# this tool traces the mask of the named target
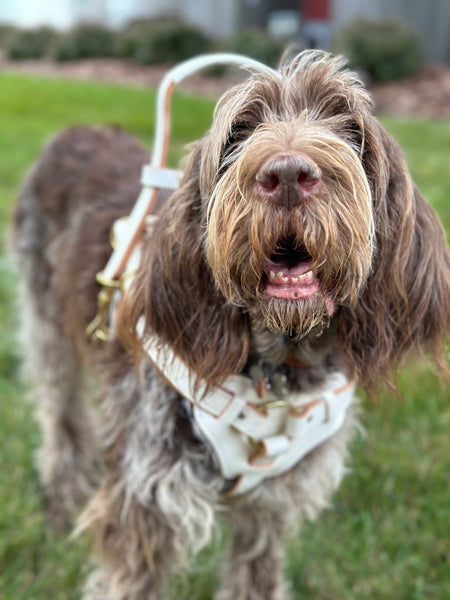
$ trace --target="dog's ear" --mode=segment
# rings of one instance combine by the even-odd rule
[[[192,149],[179,189],[174,192],[164,207],[151,233],[142,258],[141,265],[130,292],[122,303],[119,318],[119,338],[138,350],[142,343],[136,336],[136,324],[142,316],[145,320],[145,335],[156,335],[161,344],[169,345],[174,352],[196,375],[210,383],[217,383],[232,373],[240,371],[244,366],[248,350],[249,330],[248,317],[237,308],[228,304],[216,286],[204,257],[203,244],[203,213],[199,184],[202,143],[200,142]]]
[[[410,349],[415,348],[422,352],[429,351],[438,365],[446,370],[443,355],[443,346],[449,323],[450,293],[450,262],[443,229],[432,209],[420,194],[412,181],[404,156],[400,148],[374,118],[364,132],[365,146],[362,157],[368,178],[372,186],[376,238],[373,270],[358,304],[342,311],[340,322],[340,341],[346,361],[356,367],[356,372],[368,391],[375,391],[381,381],[390,384],[392,369],[399,365]]]

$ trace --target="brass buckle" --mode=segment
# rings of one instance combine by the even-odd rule
[[[109,314],[112,297],[115,291],[123,289],[123,278],[116,280],[105,279],[102,271],[95,276],[97,281],[102,287],[97,296],[97,314],[87,327],[85,331],[86,339],[90,342],[107,342],[112,340],[111,332],[109,326]]]

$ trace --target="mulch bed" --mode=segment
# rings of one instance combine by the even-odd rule
[[[450,119],[450,67],[446,65],[432,65],[426,67],[418,74],[402,81],[369,86],[374,99],[377,112],[437,119]]]
[[[374,98],[377,112],[405,116],[416,116],[437,119],[450,119],[450,65],[434,65],[425,67],[419,74],[398,82],[368,85]],[[148,86],[156,87],[167,70],[167,66],[141,66],[123,60],[109,59],[95,59],[62,63],[54,63],[47,61],[22,61],[10,62],[0,59],[0,70],[30,73],[47,76],[113,82],[125,85]],[[232,75],[221,77],[209,77],[199,74],[189,77],[182,85],[186,91],[217,97],[239,80],[239,72]]]

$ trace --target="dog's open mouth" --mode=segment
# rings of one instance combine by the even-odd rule
[[[295,300],[303,298],[309,298],[320,291],[320,285],[315,273],[311,270],[312,259],[303,247],[295,247],[291,241],[287,240],[278,244],[276,253],[271,256],[270,261],[266,262],[264,266],[265,280],[264,291],[268,296],[289,300]]]

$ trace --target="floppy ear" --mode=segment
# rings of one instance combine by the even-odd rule
[[[364,292],[357,305],[343,310],[340,321],[340,340],[347,363],[352,364],[366,389],[375,391],[381,382],[390,383],[392,368],[400,364],[410,349],[415,348],[422,352],[429,351],[439,366],[445,369],[443,346],[449,323],[450,287],[450,259],[442,226],[431,208],[413,184],[401,149],[375,120],[371,118],[371,122],[365,133],[365,149],[363,160],[368,178],[372,182],[376,245],[373,269]]]
[[[141,317],[145,316],[145,335],[156,335],[162,344],[169,345],[177,356],[199,377],[211,383],[218,383],[229,375],[242,369],[247,357],[249,333],[248,318],[239,309],[228,304],[216,286],[204,257],[203,246],[203,214],[199,182],[202,145],[200,141],[192,150],[179,189],[174,192],[164,207],[151,233],[137,274],[130,293],[125,298],[119,318],[120,323],[119,336],[137,349],[140,345],[135,333],[137,322]]]

